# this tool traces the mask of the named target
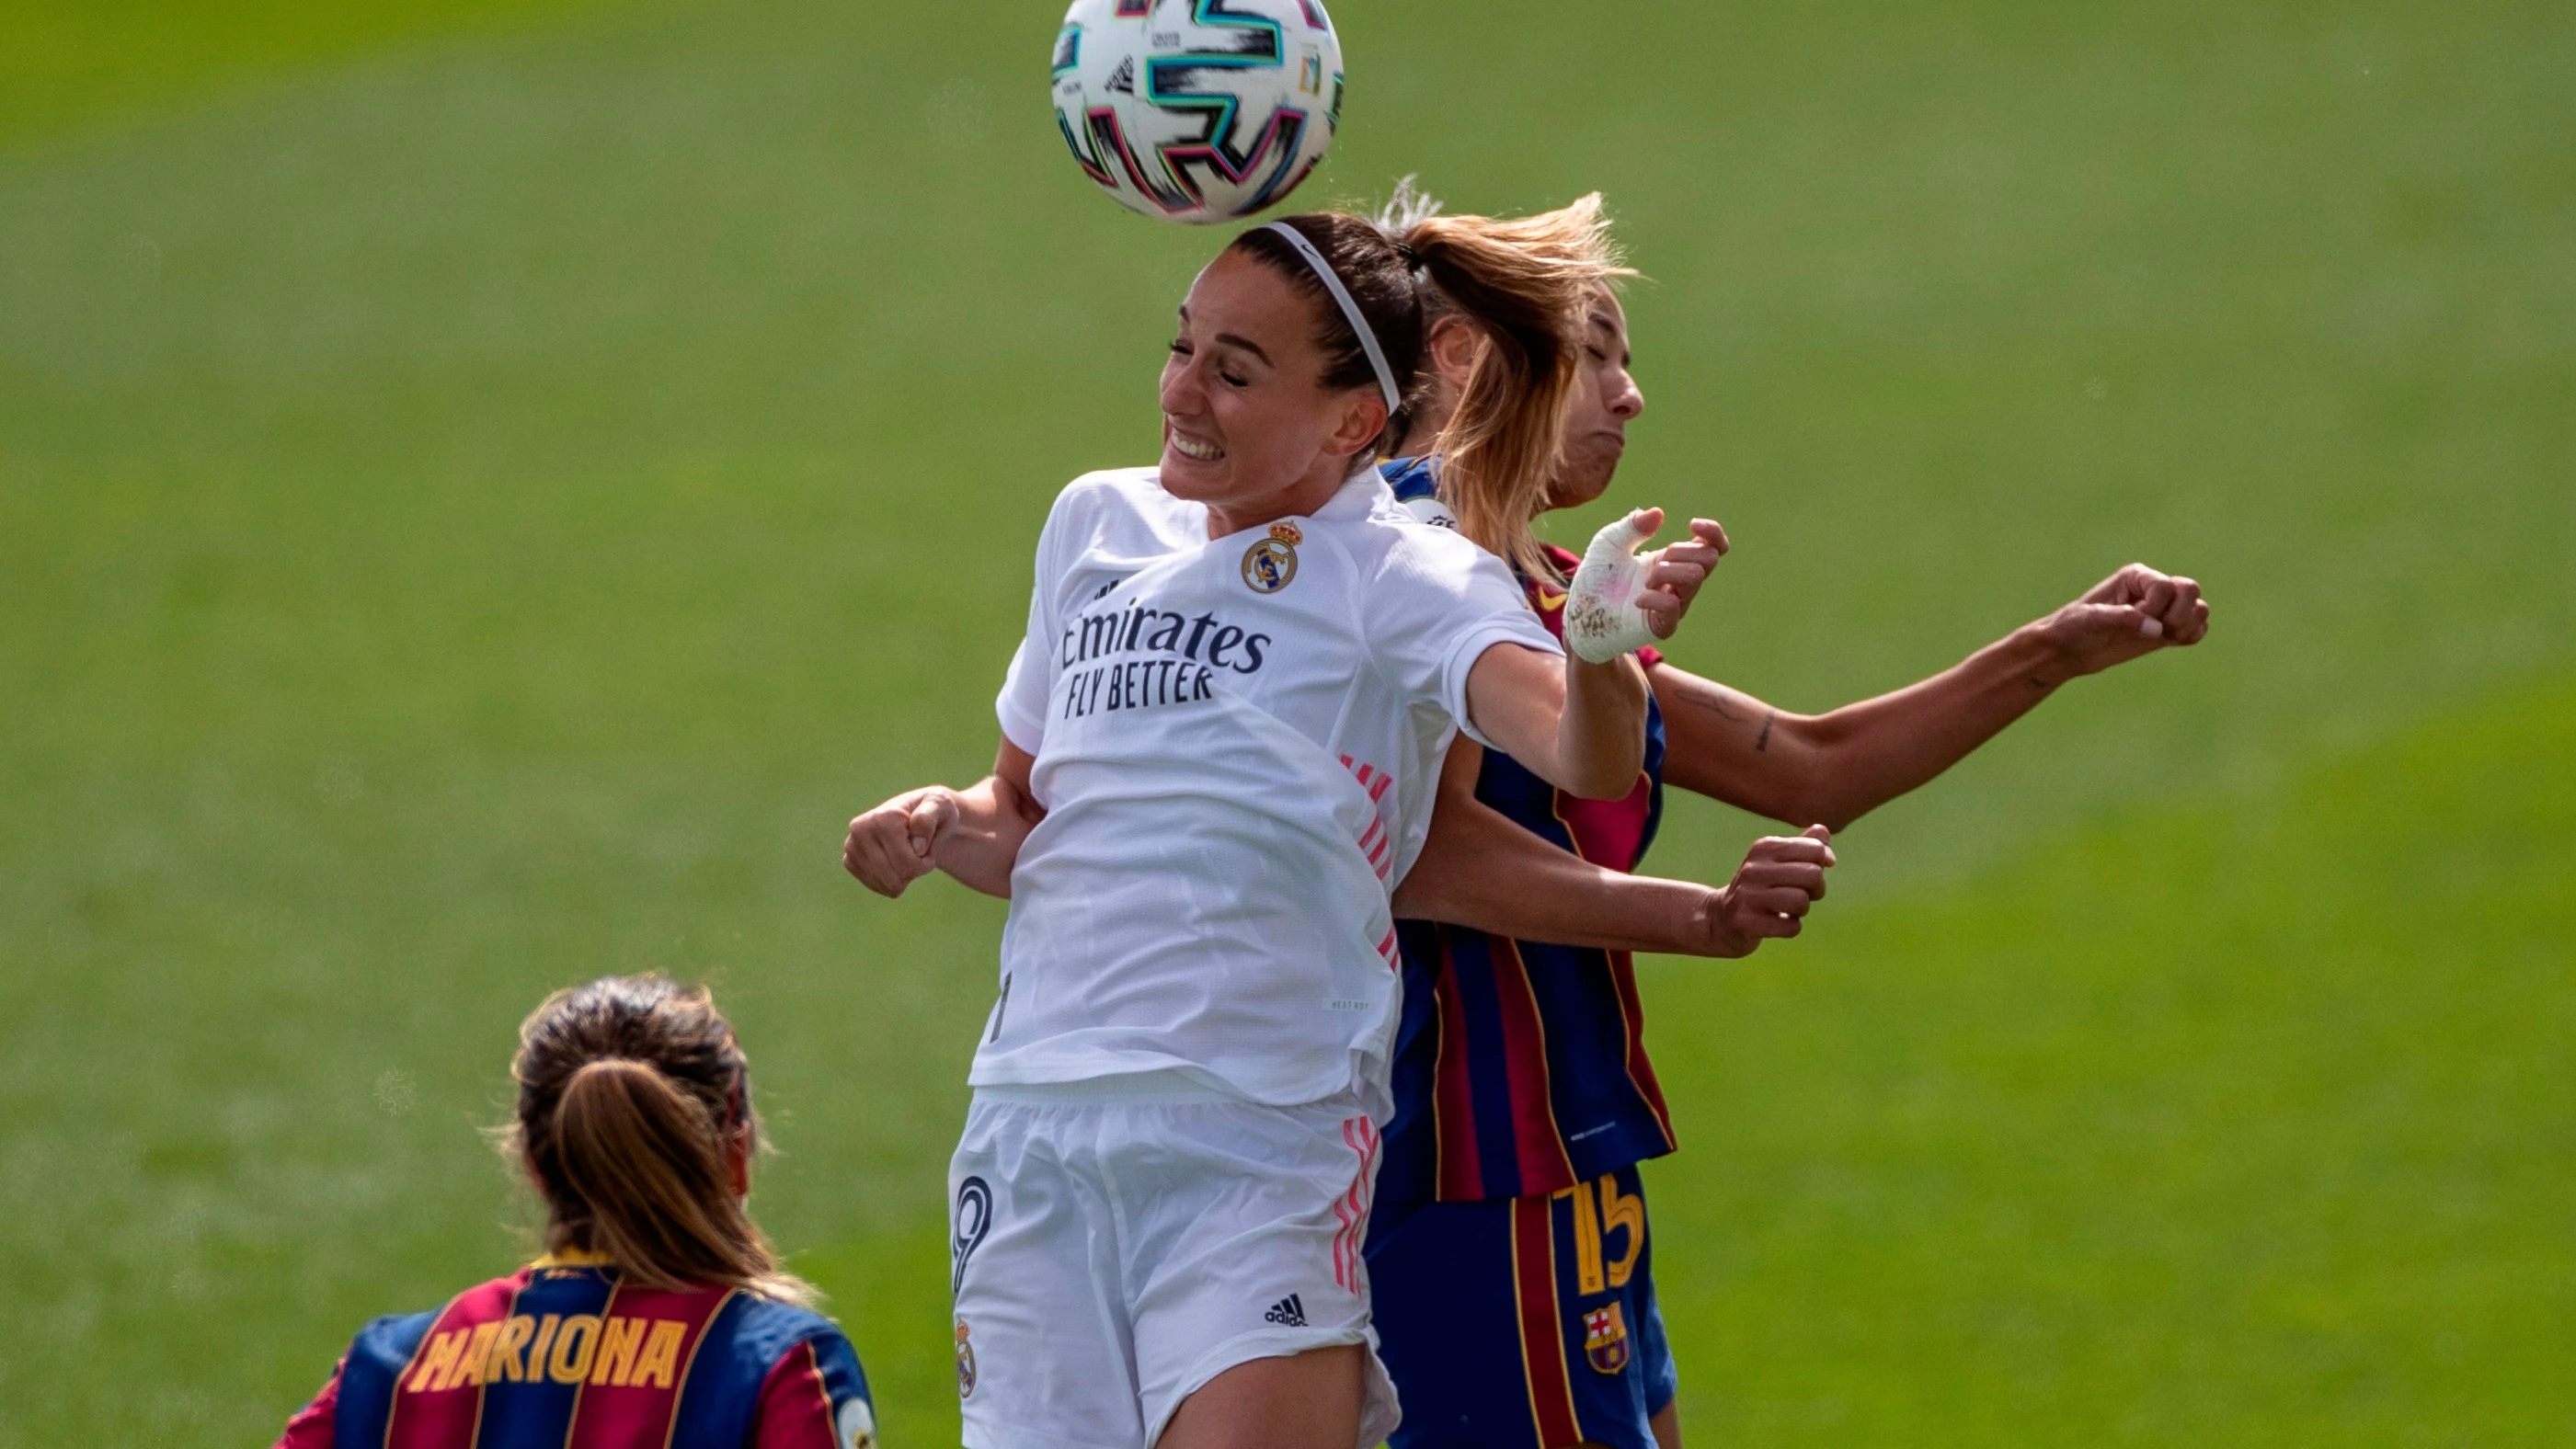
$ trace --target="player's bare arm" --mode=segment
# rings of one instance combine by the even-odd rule
[[[1608,870],[1552,845],[1474,798],[1483,749],[1462,738],[1444,763],[1439,802],[1424,849],[1396,892],[1393,908],[1402,918],[1435,920],[1512,938],[1594,948],[1732,958],[1748,955],[1764,940],[1797,936],[1810,909],[1826,893],[1826,873],[1836,860],[1822,825],[1800,836],[1757,840],[1731,882],[1724,888]]]
[[[1820,821],[1836,830],[1940,775],[2068,682],[2162,650],[2195,645],[2207,635],[2210,611],[2197,582],[2132,563],[2067,605],[1987,646],[1949,670],[1897,691],[1818,715],[1796,715],[1664,662],[1647,671],[1667,723],[1666,781],[1783,822]]]
[[[1557,657],[1514,644],[1498,644],[1485,651],[1470,672],[1467,690],[1470,714],[1481,731],[1543,778],[1580,797],[1604,800],[1622,798],[1632,790],[1643,761],[1646,685],[1636,663],[1624,658],[1597,666],[1568,655]]]
[[[851,821],[842,858],[846,870],[873,891],[890,898],[900,897],[912,882],[938,869],[985,895],[1009,898],[1011,870],[1029,833],[1046,813],[1029,791],[1032,756],[1005,739],[999,747],[993,774],[963,790],[934,785],[902,793]]]

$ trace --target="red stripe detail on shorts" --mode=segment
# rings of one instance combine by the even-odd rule
[[[1511,1200],[1515,1287],[1525,1377],[1539,1449],[1558,1449],[1584,1443],[1572,1395],[1554,1272],[1553,1198],[1524,1196]]]
[[[1332,1249],[1335,1283],[1344,1290],[1356,1294],[1362,1290],[1361,1255],[1373,1191],[1375,1163],[1381,1139],[1372,1120],[1364,1117],[1345,1120],[1341,1128],[1345,1142],[1360,1159],[1352,1184],[1333,1204],[1340,1226],[1333,1241]]]

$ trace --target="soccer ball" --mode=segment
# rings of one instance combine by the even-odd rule
[[[1172,221],[1213,223],[1257,212],[1285,198],[1323,160],[1339,118],[1343,85],[1341,50],[1321,0],[1074,0],[1057,38],[1053,62],[1054,104],[1065,140],[1085,174],[1120,202],[1145,215]]]

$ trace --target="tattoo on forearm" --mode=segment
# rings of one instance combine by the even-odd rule
[[[1757,752],[1767,752],[1767,743],[1776,719],[1776,710],[1768,711],[1755,745]]]
[[[1723,690],[1710,689],[1695,692],[1683,696],[1692,703],[1730,722],[1740,722],[1749,718],[1748,714],[1741,714],[1727,707],[1726,702],[1728,697]]]

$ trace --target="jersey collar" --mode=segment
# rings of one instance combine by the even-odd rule
[[[1381,501],[1392,503],[1393,496],[1379,468],[1370,466],[1353,473],[1327,502],[1310,516],[1320,521],[1337,521],[1366,517]]]
[[[533,1268],[540,1269],[582,1267],[613,1267],[614,1260],[605,1253],[575,1248],[566,1248],[545,1254],[529,1265]]]

